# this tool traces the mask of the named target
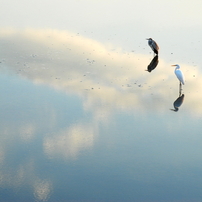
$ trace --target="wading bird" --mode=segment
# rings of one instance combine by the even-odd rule
[[[158,47],[157,43],[151,38],[146,39],[148,40],[148,44],[154,52],[154,53],[158,55],[159,45]]]
[[[185,79],[183,74],[181,70],[180,71],[180,67],[177,63],[176,65],[171,65],[177,67],[175,69],[175,73],[180,82],[180,90],[181,88],[181,84],[185,85],[183,84],[185,84]]]

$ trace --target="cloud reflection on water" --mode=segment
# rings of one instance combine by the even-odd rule
[[[118,48],[114,48],[108,44],[104,45],[90,39],[85,38],[77,34],[53,30],[28,30],[24,31],[8,30],[1,30],[0,34],[2,50],[1,51],[1,62],[0,66],[2,71],[18,75],[29,80],[37,85],[47,85],[53,88],[68,94],[76,94],[82,98],[83,110],[93,113],[91,123],[78,122],[56,130],[46,133],[43,138],[43,151],[49,159],[60,157],[64,159],[76,159],[80,153],[93,147],[96,137],[99,133],[97,123],[103,122],[105,124],[109,123],[110,116],[113,116],[113,112],[117,109],[136,114],[140,111],[144,113],[156,111],[163,113],[169,111],[165,105],[170,106],[171,97],[175,97],[178,87],[178,83],[169,64],[161,58],[161,61],[157,68],[151,75],[144,71],[151,59],[148,55],[137,54],[130,52],[124,52]],[[1,173],[1,184],[13,184],[24,181],[28,175],[39,180],[30,183],[37,199],[46,200],[52,189],[52,184],[49,180],[43,179],[39,179],[37,174],[35,174],[35,160],[26,161],[19,164],[15,171],[5,171],[5,173]],[[192,93],[192,96],[187,96],[186,106],[191,104],[192,112],[196,106],[195,112],[201,113],[200,99],[202,95],[199,95],[195,87],[200,86],[201,80],[197,70],[187,65],[182,64],[187,81],[184,91]],[[39,122],[33,123],[28,121],[15,125],[10,128],[10,124],[4,126],[4,137],[15,136],[17,130],[21,140],[27,143],[34,139],[37,134],[44,134],[38,129],[43,126]],[[1,165],[5,160],[5,155],[6,149],[1,144]],[[52,124],[50,128],[55,126],[54,121],[57,117],[57,113],[53,110],[50,121]],[[6,176],[10,176],[9,181]]]
[[[73,93],[83,98],[83,109],[92,112],[96,121],[107,121],[115,108],[122,110],[136,111],[141,110],[144,114],[144,110],[157,111],[160,113],[167,111],[168,107],[165,107],[165,103],[170,104],[170,96],[174,97],[175,91],[176,78],[173,74],[173,69],[162,58],[158,69],[152,74],[145,73],[144,67],[148,64],[149,56],[128,52],[124,52],[120,49],[114,49],[108,44],[104,45],[82,36],[64,31],[50,30],[27,30],[23,31],[11,30],[1,30],[0,34],[2,50],[1,69],[17,74],[28,79],[38,85],[40,84],[49,85],[55,89],[63,91],[67,93]],[[93,138],[96,133],[93,127],[89,127],[83,126],[80,130],[81,124],[76,128],[68,128],[63,131],[57,132],[57,141],[53,134],[45,138],[44,146],[44,150],[47,155],[52,156],[58,152],[66,157],[75,157],[82,148],[82,145],[88,147],[92,147],[93,143]],[[188,89],[192,91],[201,81],[196,69],[194,70],[189,66],[183,65],[187,73],[186,77]],[[33,138],[35,132],[35,126],[28,123],[28,125],[23,125],[19,129],[22,139],[27,141]],[[158,64],[158,56],[155,56],[149,64],[156,67]],[[87,141],[78,131],[89,131],[85,135],[89,141]],[[199,101],[192,96],[193,102]],[[63,139],[67,139],[67,143],[64,143]],[[66,146],[70,149],[65,151]],[[197,108],[198,112],[202,110]],[[69,131],[76,131],[75,133]]]
[[[36,179],[35,183],[34,184],[34,195],[38,202],[39,201],[47,201],[49,198],[51,193],[52,187],[52,185],[50,181],[46,180]]]
[[[66,159],[71,158],[75,158],[80,154],[78,153],[84,151],[87,149],[92,147],[94,142],[94,137],[96,136],[96,132],[92,130],[96,127],[89,127],[85,125],[81,125],[77,124],[77,125],[71,127],[66,129],[66,130],[59,132],[55,134],[47,134],[47,137],[45,137],[44,144],[44,151],[46,155],[50,158],[60,157],[64,157]]]
[[[2,51],[2,62],[1,66],[5,66],[10,70],[32,81],[37,84],[42,84],[49,85],[56,89],[68,92],[76,93],[85,99],[87,94],[86,102],[95,103],[99,100],[99,102],[105,103],[125,109],[131,109],[144,108],[149,99],[151,101],[154,99],[148,95],[152,94],[167,100],[173,92],[169,89],[174,87],[175,79],[173,75],[173,69],[169,68],[171,64],[168,64],[162,59],[156,74],[149,75],[145,73],[144,69],[149,63],[149,56],[139,54],[135,54],[131,52],[124,52],[120,49],[113,49],[109,44],[104,45],[97,42],[69,32],[52,30],[28,30],[20,32],[16,31],[8,31],[2,30],[0,35],[2,40],[1,45],[8,47]],[[197,85],[197,81],[193,75],[197,75],[197,70],[191,67],[183,65],[187,72],[186,76],[189,87],[193,88]],[[159,108],[159,104],[153,101],[152,108]],[[160,107],[160,112],[164,109]],[[144,99],[146,95],[147,100]]]

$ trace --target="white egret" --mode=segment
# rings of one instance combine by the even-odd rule
[[[184,84],[183,85],[185,84],[185,79],[183,74],[181,70],[180,71],[180,67],[177,63],[176,65],[171,65],[177,67],[175,69],[175,73],[180,82],[180,84]]]
[[[154,52],[154,53],[158,55],[159,45],[158,47],[157,43],[151,38],[146,39],[148,40],[148,44]]]

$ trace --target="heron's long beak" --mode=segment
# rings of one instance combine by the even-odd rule
[[[177,66],[175,65],[170,65],[173,66]]]
[[[149,40],[147,37],[146,40]]]

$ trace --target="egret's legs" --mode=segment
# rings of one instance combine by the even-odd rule
[[[182,85],[180,81],[179,88],[179,98],[181,96],[182,92]]]

